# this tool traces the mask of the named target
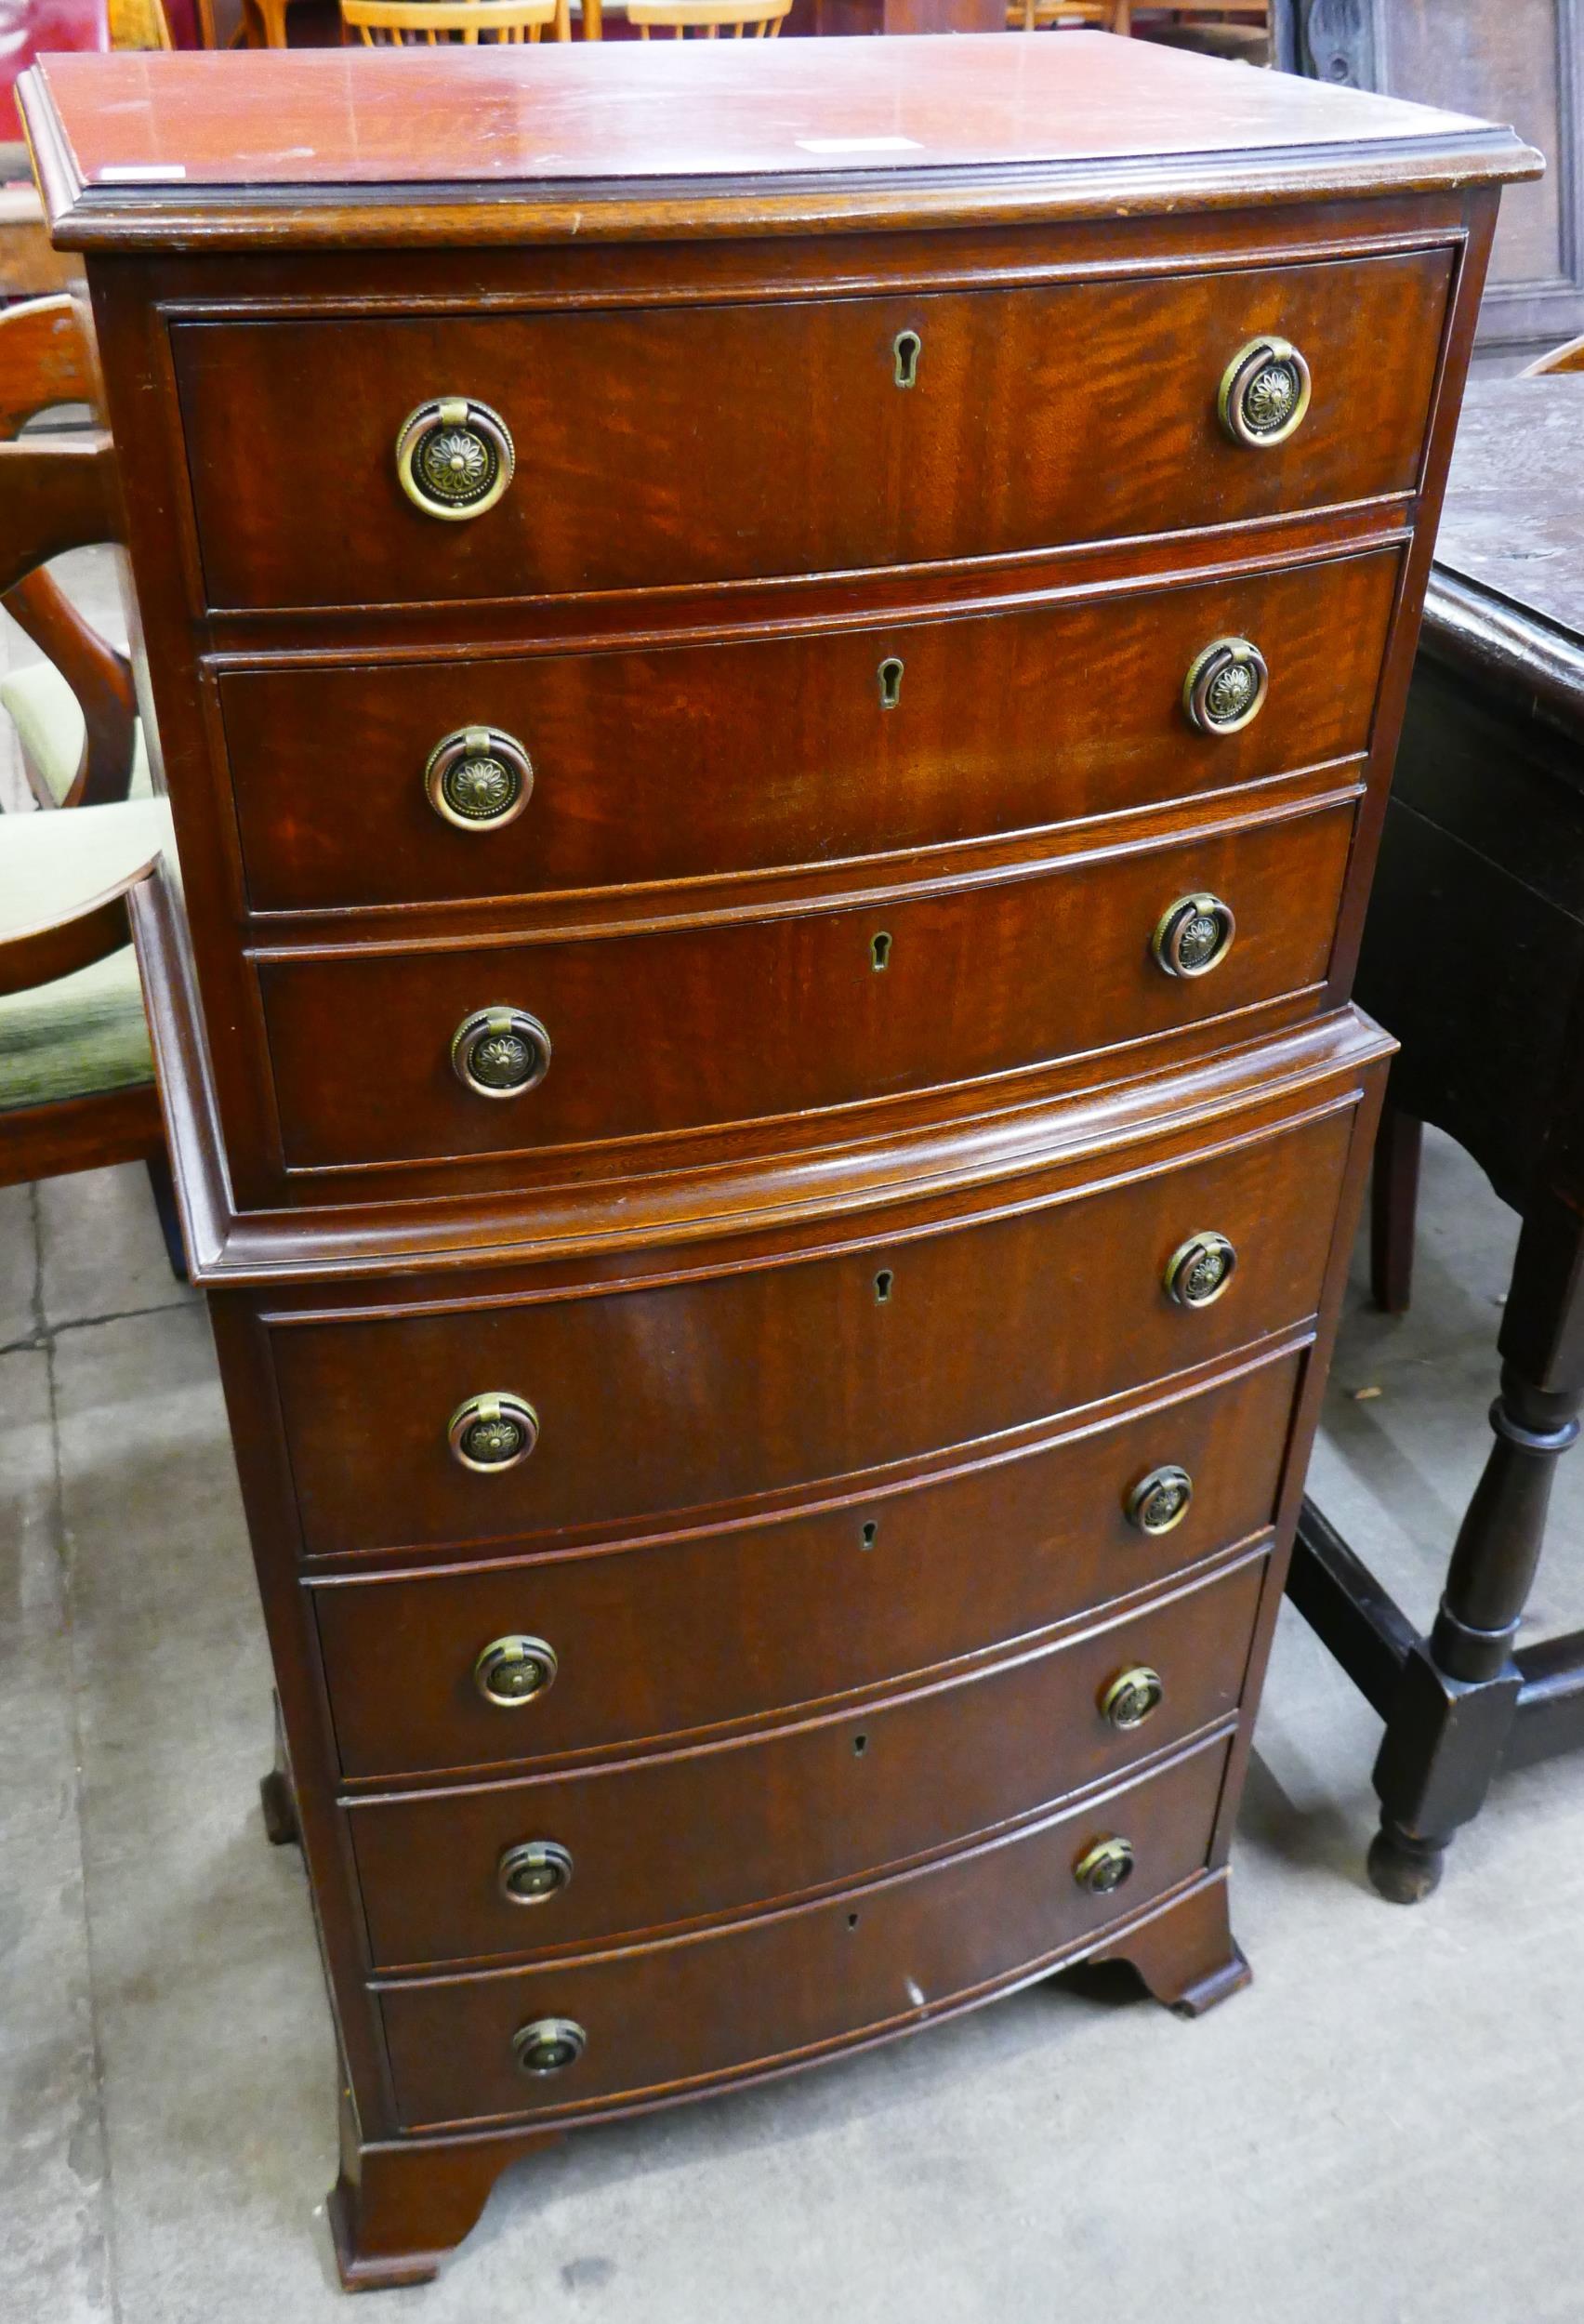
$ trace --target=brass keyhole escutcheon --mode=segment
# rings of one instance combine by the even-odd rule
[[[519,2029],[512,2039],[511,2051],[517,2068],[525,2075],[535,2078],[559,2073],[577,2062],[587,2047],[587,2035],[580,2025],[569,2019],[549,2017],[531,2022]]]
[[[567,1888],[573,1876],[573,1860],[570,1851],[554,1841],[532,1841],[515,1844],[503,1852],[497,1866],[497,1884],[502,1896],[512,1905],[528,1907],[542,1904]]]
[[[1174,1529],[1187,1515],[1193,1497],[1193,1481],[1188,1472],[1180,1466],[1166,1464],[1151,1471],[1131,1487],[1125,1502],[1128,1520],[1147,1536],[1161,1536]]]
[[[1164,1697],[1164,1684],[1157,1671],[1149,1666],[1137,1665],[1120,1673],[1107,1686],[1101,1698],[1101,1711],[1110,1725],[1123,1733],[1142,1726],[1158,1708]]]
[[[1210,973],[1227,957],[1236,932],[1235,916],[1230,905],[1211,893],[1200,892],[1177,898],[1162,915],[1151,936],[1151,951],[1158,968],[1173,979],[1191,980]]]
[[[1108,1836],[1093,1843],[1073,1865],[1073,1877],[1078,1885],[1091,1895],[1106,1895],[1122,1886],[1131,1874],[1134,1864],[1134,1854],[1131,1844],[1124,1836]]]
[[[901,685],[904,669],[904,660],[896,656],[888,656],[878,664],[878,676],[881,709],[891,710],[899,706]]]
[[[442,397],[429,400],[410,413],[398,433],[394,451],[398,478],[404,495],[425,514],[451,522],[481,516],[499,500],[513,479],[516,454],[508,423],[492,406],[466,397]]]
[[[871,940],[870,949],[872,969],[876,971],[883,971],[889,967],[892,942],[892,936],[888,931],[878,931]]]
[[[898,388],[910,389],[916,385],[922,349],[921,336],[914,329],[904,329],[897,334],[893,343],[893,377]]]
[[[1182,700],[1185,716],[1196,731],[1210,736],[1227,736],[1242,731],[1257,718],[1265,704],[1269,688],[1269,669],[1263,655],[1252,641],[1239,636],[1215,639],[1195,656],[1183,680]]]
[[[1221,1233],[1207,1231],[1190,1236],[1175,1250],[1165,1270],[1164,1287],[1174,1303],[1185,1308],[1201,1309],[1216,1302],[1229,1287],[1238,1260],[1233,1243]]]
[[[474,833],[497,830],[515,820],[527,804],[534,784],[533,765],[522,745],[502,730],[477,725],[453,732],[435,746],[426,764],[424,781],[426,799],[438,816],[456,829]]]
[[[508,1634],[488,1644],[475,1660],[473,1678],[480,1694],[493,1708],[512,1709],[522,1707],[547,1693],[555,1681],[559,1666],[555,1650],[543,1639],[524,1634]]]
[[[1311,402],[1312,381],[1308,363],[1293,344],[1273,334],[1251,340],[1229,363],[1220,385],[1217,407],[1221,428],[1234,442],[1248,448],[1271,448],[1287,441],[1302,422]]]
[[[535,1408],[521,1397],[506,1391],[472,1395],[455,1409],[447,1424],[447,1440],[454,1458],[464,1467],[480,1473],[495,1473],[511,1468],[534,1452],[540,1428]]]
[[[882,1269],[876,1274],[874,1280],[874,1291],[877,1304],[888,1303],[891,1297],[894,1279],[893,1270]]]

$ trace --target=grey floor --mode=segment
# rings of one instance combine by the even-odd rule
[[[389,2316],[661,2324],[982,2319],[1018,2324],[1125,2310],[1167,2324],[1513,2324],[1584,2317],[1583,1761],[1508,1779],[1430,1906],[1393,1910],[1362,1883],[1376,1725],[1297,1620],[1285,1611],[1234,1863],[1235,1921],[1257,1972],[1254,1987],[1195,2027],[1146,2004],[1046,1986],[912,2040],[762,2090],[572,2140],[501,2183],[476,2234],[432,2289],[378,2296]],[[263,1842],[256,1786],[269,1751],[269,1678],[204,1311],[169,1278],[140,1172],[128,1169],[0,1194],[0,2317],[7,2324],[304,2324],[339,2315],[322,2202],[334,2168],[332,2049],[297,1855]],[[1431,1155],[1415,1314],[1403,1325],[1371,1317],[1355,1287],[1316,1469],[1317,1490],[1422,1618],[1433,1604],[1439,1560],[1480,1461],[1511,1225],[1465,1159],[1441,1144]],[[1580,1478],[1564,1476],[1538,1618],[1546,1625],[1584,1617]]]

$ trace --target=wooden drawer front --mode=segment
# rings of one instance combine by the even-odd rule
[[[176,324],[171,332],[208,601],[230,608],[502,599],[873,568],[1166,532],[1413,489],[1452,273],[1450,253],[1440,250],[1377,258],[1036,288],[577,313]],[[517,476],[494,508],[463,522],[440,521],[408,502],[398,481],[393,448],[409,413],[430,398],[469,398],[495,408],[515,439]],[[1312,365],[1313,400],[1298,431],[1280,446],[1248,450],[1222,432],[1215,406],[1228,363],[1261,332],[1293,340]],[[308,410],[336,414],[335,456],[311,473],[291,460]],[[894,343],[906,331],[922,339],[915,386],[896,385]]]
[[[671,1510],[718,1505],[909,1459],[1034,1422],[1214,1358],[1313,1314],[1318,1299],[1353,1115],[1338,1112],[1232,1153],[1052,1207],[897,1243],[650,1288],[410,1317],[283,1326],[271,1334],[307,1552],[545,1537],[570,1527],[598,1528]],[[522,1394],[536,1410],[541,1433],[533,1455],[502,1473],[469,1472],[448,1452],[447,1422],[468,1395],[503,1391]],[[1233,1240],[1240,1259],[1224,1295],[1198,1311],[1174,1306],[1161,1287],[1170,1257],[1187,1236],[1212,1228]]]
[[[1364,751],[1399,566],[1398,550],[1124,599],[741,644],[234,673],[218,681],[251,903],[267,911],[489,898],[667,881],[873,855],[1033,829],[1214,790]],[[445,736],[482,725],[504,731],[526,748],[535,775],[527,808],[497,829],[456,829],[429,806],[423,781],[430,753]],[[1251,638],[1273,672],[1264,711],[1235,735],[1198,734],[1181,709],[1183,677],[1206,644],[1227,635]],[[894,707],[882,706],[880,664],[901,660]],[[354,771],[357,812],[349,813],[349,772]]]
[[[593,1942],[792,1897],[910,1860],[1034,1812],[1193,1736],[1236,1710],[1266,1562],[1262,1557],[1098,1631],[927,1690],[751,1737],[589,1771],[353,1806],[350,1820],[375,1963],[394,1968]],[[570,1851],[574,1873],[564,1892],[525,1908],[504,1899],[495,1874],[505,1850],[529,1840],[553,1840]],[[1142,1727],[1120,1731],[1102,1713],[1102,1697],[1122,1673],[1142,1666],[1159,1674],[1165,1697]]]
[[[488,1568],[328,1584],[314,1595],[342,1768],[352,1777],[376,1777],[473,1767],[634,1743],[792,1709],[922,1670],[1048,1627],[1156,1581],[1268,1525],[1274,1517],[1300,1358],[1292,1355],[1169,1406],[1032,1453],[779,1522]],[[556,1684],[522,1715],[491,1708],[472,1683],[475,1659],[491,1639],[517,1633],[547,1637],[560,1657]],[[1168,1462],[1193,1478],[1191,1508],[1170,1532],[1150,1536],[1128,1520],[1126,1498],[1138,1480]]]
[[[1228,1750],[1219,1740],[1108,1796],[948,1860],[804,1907],[626,1951],[467,1978],[387,1987],[379,1994],[402,2123],[409,2129],[475,2119],[547,2114],[627,2101],[748,2072],[829,2047],[906,2028],[1095,1938],[1109,1923],[1189,1879],[1206,1864]],[[548,2017],[572,2018],[587,2033],[585,2054],[558,2075],[523,2079],[513,2065],[510,2040],[522,2025]],[[1119,1892],[1093,1897],[1075,1883],[1072,1867],[1097,1838],[1123,1834],[1134,1846],[1134,1871]]]
[[[824,1109],[1029,1067],[1183,1025],[1318,984],[1326,976],[1354,819],[1348,804],[1231,834],[976,888],[838,911],[583,940],[272,960],[259,971],[286,1163],[299,1169],[468,1157],[628,1138]],[[450,1062],[455,1032],[473,1011],[503,1006],[526,1011],[549,1034],[549,1071],[536,1088],[504,1102],[465,1089]],[[1212,891],[1236,912],[1237,936],[1222,965],[1194,980],[1167,976],[1151,957],[1152,931],[1176,899]]]

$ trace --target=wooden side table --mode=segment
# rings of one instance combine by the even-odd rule
[[[1383,1810],[1369,1870],[1383,1896],[1412,1903],[1435,1888],[1449,1837],[1480,1810],[1494,1773],[1584,1744],[1584,1631],[1516,1650],[1514,1641],[1538,1563],[1555,1461],[1577,1438],[1584,1385],[1584,483],[1577,452],[1584,423],[1584,375],[1478,383],[1469,390],[1450,481],[1359,974],[1360,999],[1401,1040],[1376,1166],[1374,1277],[1378,1303],[1394,1312],[1407,1305],[1420,1124],[1432,1121],[1472,1154],[1524,1224],[1499,1338],[1500,1390],[1491,1413],[1496,1442],[1452,1551],[1445,1593],[1429,1638],[1420,1636],[1312,1503],[1301,1518],[1288,1593],[1387,1723],[1374,1777]]]

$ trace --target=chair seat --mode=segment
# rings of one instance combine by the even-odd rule
[[[0,705],[11,717],[30,764],[36,770],[58,805],[65,799],[81,765],[86,733],[84,715],[75,693],[57,667],[46,659],[7,673],[0,681]],[[151,796],[152,784],[141,720],[134,724],[134,754],[128,798],[135,799]]]
[[[47,985],[0,997],[0,1113],[148,1084],[152,1078],[152,1063],[136,958],[130,947]],[[55,814],[46,812],[0,813],[0,939],[61,917],[116,884],[169,838],[168,812],[163,799],[148,799]]]

